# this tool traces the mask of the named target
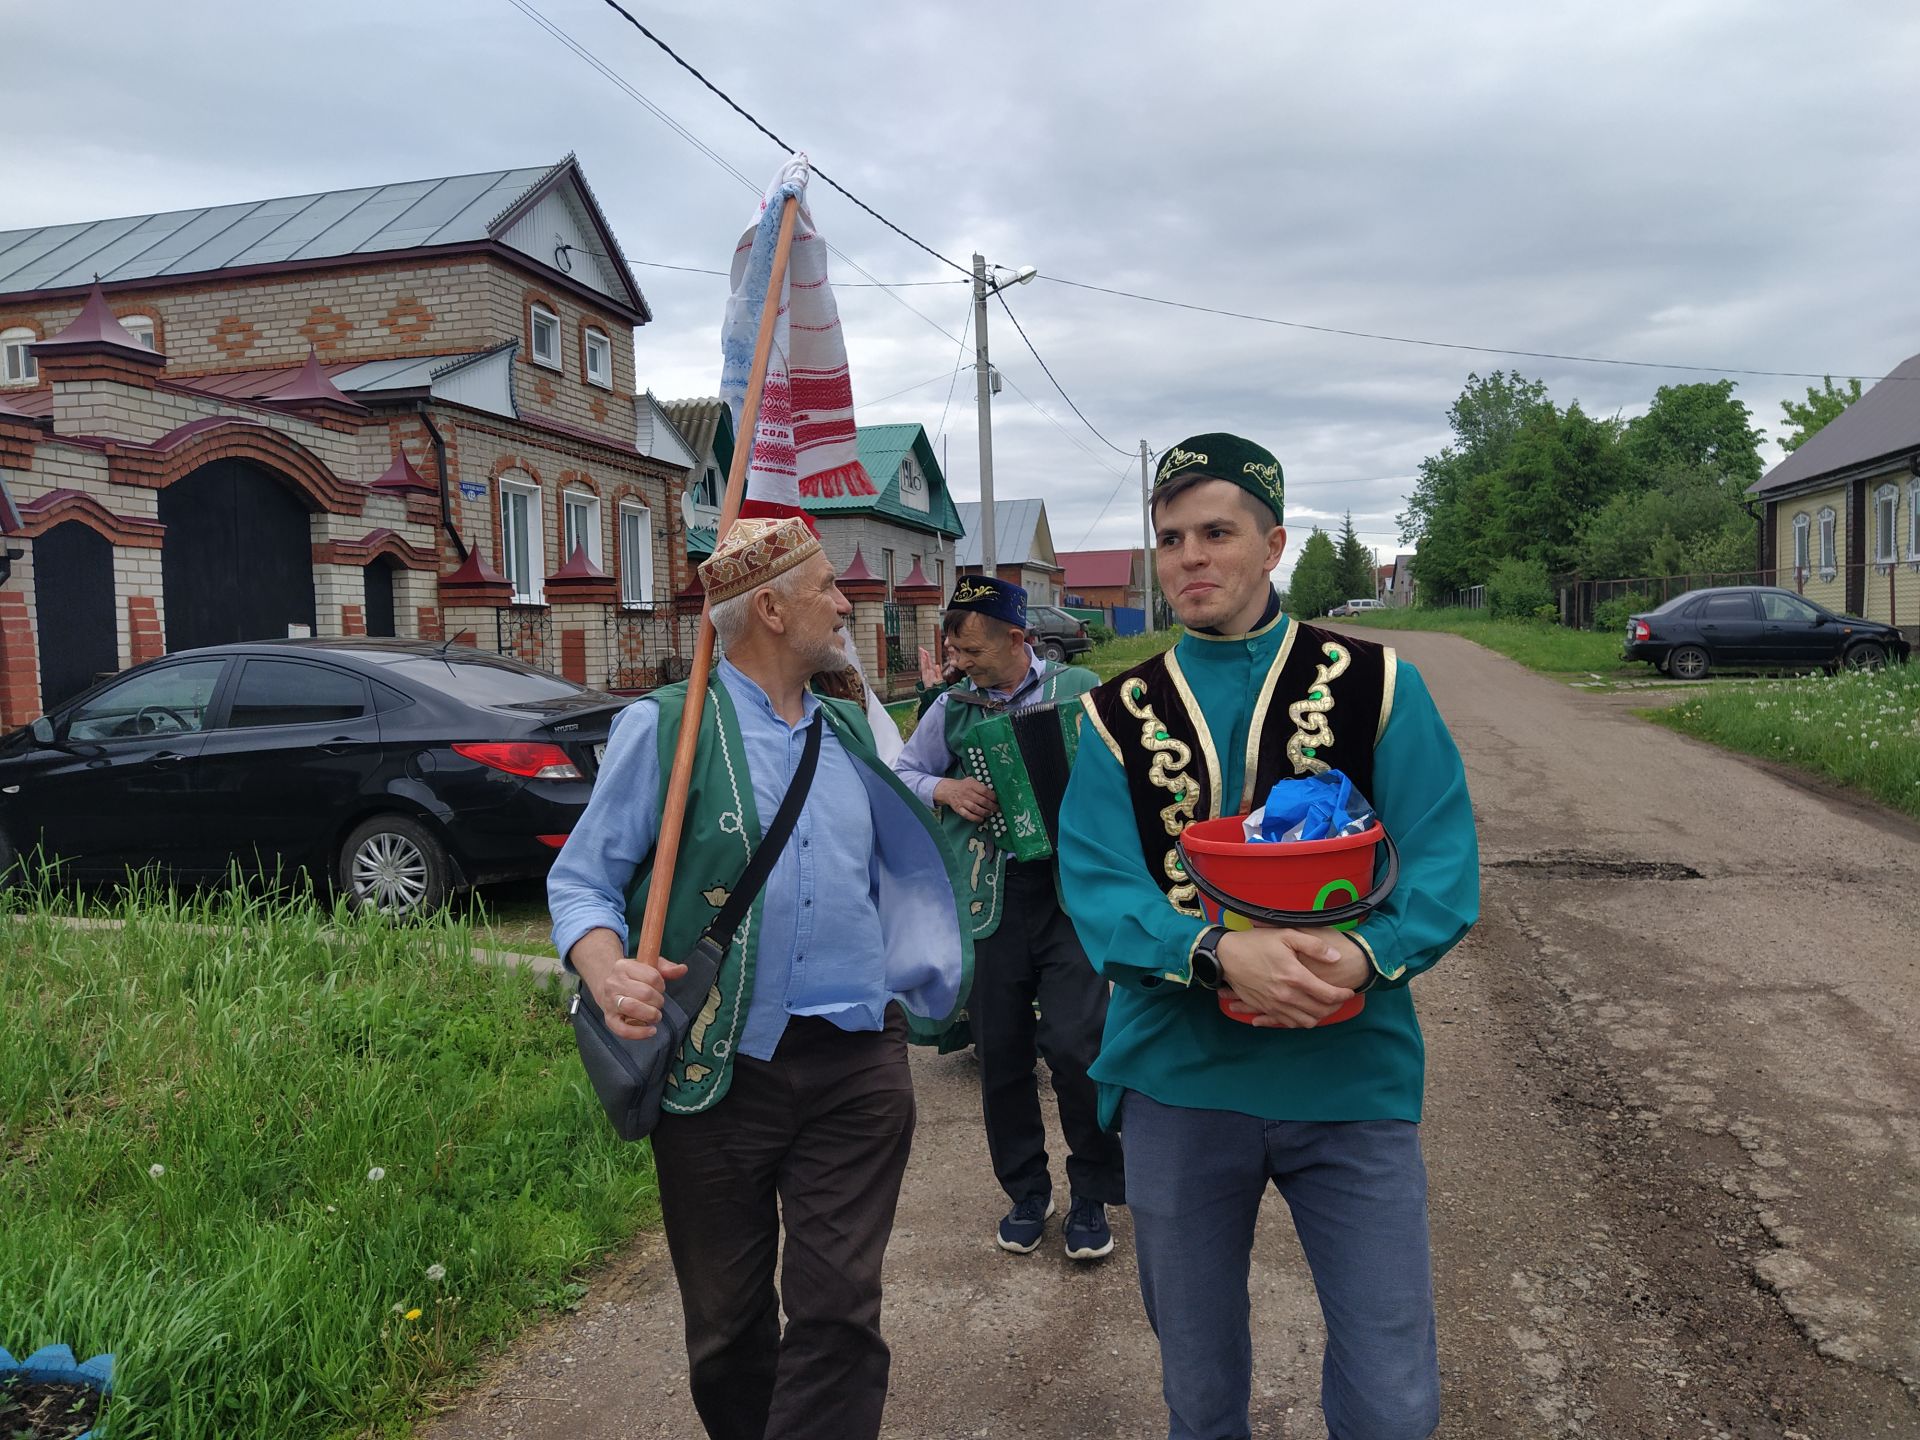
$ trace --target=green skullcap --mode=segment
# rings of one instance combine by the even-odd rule
[[[1282,468],[1273,453],[1247,439],[1227,433],[1210,433],[1189,437],[1163,453],[1154,477],[1155,492],[1175,480],[1190,476],[1201,476],[1231,483],[1245,490],[1272,510],[1276,524],[1284,524]]]

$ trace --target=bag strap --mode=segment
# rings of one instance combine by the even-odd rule
[[[747,912],[763,888],[796,823],[814,778],[821,746],[824,706],[820,707],[810,723],[803,753],[780,807],[762,837],[723,908],[703,933],[724,951]]]

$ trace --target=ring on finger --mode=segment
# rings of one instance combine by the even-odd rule
[[[623,994],[616,996],[613,1008],[617,1014],[623,1014],[628,997]]]

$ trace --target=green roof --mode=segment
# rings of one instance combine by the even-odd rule
[[[807,508],[818,515],[873,514],[911,527],[957,539],[965,532],[923,427],[918,422],[858,427],[857,436],[859,459],[879,492],[875,495],[808,499]],[[929,508],[924,512],[902,503],[899,492],[900,463],[911,453],[916,458],[929,486]]]

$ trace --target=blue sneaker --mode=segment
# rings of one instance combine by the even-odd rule
[[[1114,1243],[1103,1203],[1087,1199],[1076,1198],[1071,1201],[1064,1227],[1065,1248],[1068,1258],[1078,1261],[1088,1261],[1103,1258],[1112,1252]]]
[[[999,1224],[995,1242],[1003,1249],[1013,1253],[1024,1254],[1032,1253],[1040,1245],[1047,1219],[1056,1211],[1050,1195],[1033,1195],[1016,1203]]]

